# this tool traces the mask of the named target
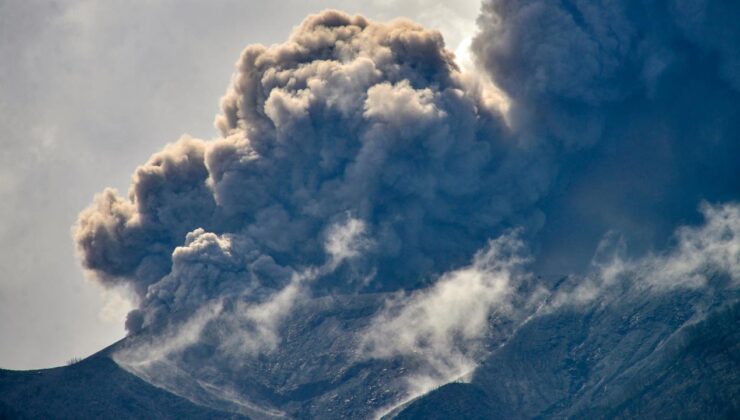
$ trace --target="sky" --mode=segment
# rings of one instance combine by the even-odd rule
[[[169,1],[125,2],[0,0],[0,10],[0,94],[0,206],[2,251],[0,262],[0,368],[27,369],[61,365],[73,357],[85,357],[125,336],[124,319],[131,306],[115,291],[105,290],[84,277],[71,236],[72,225],[94,195],[108,185],[126,192],[134,168],[167,143],[185,134],[207,139],[218,135],[212,123],[240,52],[249,44],[282,42],[305,16],[331,7],[381,20],[406,17],[443,32],[448,48],[456,50],[463,61],[480,7],[478,1],[262,1]]]

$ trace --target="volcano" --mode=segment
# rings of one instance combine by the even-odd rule
[[[740,412],[740,329],[740,302],[737,292],[715,294],[672,292],[659,298],[638,296],[626,291],[609,303],[599,302],[582,311],[564,310],[536,316],[514,328],[491,319],[492,337],[487,338],[487,353],[473,373],[404,401],[402,377],[416,366],[400,359],[380,362],[354,359],[352,343],[345,341],[346,331],[361,328],[381,306],[383,295],[312,300],[284,325],[285,342],[275,353],[248,363],[237,373],[239,387],[225,392],[223,374],[214,375],[211,384],[201,379],[205,374],[191,375],[168,361],[158,361],[137,373],[137,367],[122,362],[128,349],[146,337],[146,331],[127,338],[86,359],[64,367],[30,371],[0,371],[0,400],[4,418],[351,418],[400,418],[495,419],[556,417],[583,418],[735,418]],[[208,352],[207,344],[196,352]]]
[[[134,171],[127,195],[106,187],[78,217],[72,236],[87,279],[105,290],[124,295],[133,308],[126,314],[127,337],[99,353],[67,367],[27,372],[0,371],[0,407],[6,417],[197,417],[342,419],[389,418],[740,418],[740,140],[740,59],[737,3],[708,0],[704,2],[485,0],[470,47],[473,63],[462,67],[440,32],[405,19],[382,22],[330,9],[308,17],[280,44],[247,46],[241,54],[215,120],[215,138],[182,137],[164,146]]]

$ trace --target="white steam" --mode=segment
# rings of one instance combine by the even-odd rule
[[[389,301],[381,313],[376,316],[363,336],[361,351],[366,358],[381,358],[408,357],[417,360],[421,366],[408,377],[410,395],[419,395],[470,372],[485,350],[482,341],[488,336],[491,316],[494,312],[510,315],[512,311],[512,297],[517,285],[528,275],[521,270],[528,259],[523,242],[514,232],[490,241],[487,247],[478,252],[470,265],[444,274],[429,288],[397,296]]]
[[[726,281],[729,287],[736,288],[740,283],[740,206],[736,204],[709,205],[705,203],[700,206],[705,222],[698,226],[682,226],[676,230],[673,246],[667,251],[634,259],[626,258],[621,251],[625,245],[618,243],[613,252],[594,261],[593,271],[579,280],[572,289],[558,292],[552,297],[550,305],[556,308],[563,305],[579,305],[605,298],[612,288],[627,284],[637,293],[658,293],[679,288],[695,289],[707,286],[713,280]],[[614,242],[615,238],[607,236],[606,241]],[[606,247],[607,243],[602,243],[601,249]]]

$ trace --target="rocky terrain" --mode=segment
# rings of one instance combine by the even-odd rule
[[[388,418],[720,418],[737,418],[740,408],[740,304],[736,290],[721,288],[721,279],[714,279],[715,287],[699,290],[673,290],[660,294],[636,293],[631,287],[618,290],[581,308],[542,309],[515,328],[508,330],[500,323],[489,341],[492,345],[466,384],[455,381],[405,403],[407,377],[423,367],[411,358],[376,360],[358,356],[357,331],[362,331],[387,297],[383,294],[317,298],[301,306],[283,326],[284,342],[272,353],[244,361],[235,371],[217,371],[226,356],[215,354],[214,341],[202,340],[186,352],[174,354],[137,366],[127,351],[140,346],[146,335],[132,336],[84,360],[65,367],[23,372],[0,370],[0,405],[4,418],[44,417],[149,418],[370,418],[384,415]]]

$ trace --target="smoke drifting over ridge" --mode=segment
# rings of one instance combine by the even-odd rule
[[[485,1],[472,51],[484,75],[461,72],[439,34],[404,20],[386,24],[329,11],[307,18],[282,45],[248,47],[242,55],[216,121],[222,137],[211,140],[184,138],[166,147],[135,172],[128,198],[106,189],[80,217],[75,237],[85,267],[106,287],[128,286],[139,299],[126,324],[129,331],[160,333],[165,344],[129,348],[120,359],[139,374],[156,383],[158,374],[175,366],[204,382],[217,368],[230,367],[218,380],[230,390],[246,377],[245,358],[266,354],[289,361],[297,339],[281,350],[284,319],[296,323],[331,306],[317,296],[354,310],[371,306],[372,319],[330,327],[322,356],[335,360],[412,358],[417,391],[448,381],[472,369],[485,351],[492,313],[501,314],[517,325],[544,308],[548,310],[601,298],[617,277],[651,290],[704,286],[711,272],[730,277],[730,287],[737,287],[740,262],[736,204],[698,207],[701,201],[724,202],[740,199],[740,101],[738,56],[722,34],[734,35],[732,4],[707,1],[690,8],[681,4],[640,1],[621,3],[510,1]],[[526,269],[583,270],[596,254],[596,264],[570,288],[553,296]],[[611,230],[622,236],[637,254],[673,242],[670,252],[634,259],[621,254],[601,262],[600,239]],[[255,391],[243,405],[268,407],[275,402]],[[295,370],[314,370],[330,379],[330,368],[295,364]],[[703,213],[705,225],[670,235],[678,226],[698,222]],[[401,292],[383,305],[372,292]],[[504,101],[484,77],[490,77],[509,97]],[[188,362],[199,355],[209,356],[204,368]],[[518,237],[505,234],[518,227]],[[438,311],[453,313],[437,319]]]

